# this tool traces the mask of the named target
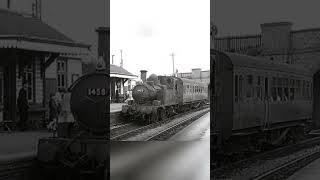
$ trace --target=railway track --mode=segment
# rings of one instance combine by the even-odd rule
[[[174,124],[170,125],[164,129],[156,132],[152,135],[143,140],[145,141],[149,141],[162,140],[166,140],[171,134],[175,134],[175,129],[181,129],[185,127],[208,112],[209,112],[209,110],[205,110],[194,116],[188,117],[179,122],[178,122]],[[171,130],[174,133],[170,133]]]
[[[127,128],[129,129],[121,133],[116,133],[115,130],[119,131],[119,129],[111,129],[110,138],[112,141],[123,140],[124,140],[133,136],[141,133],[147,130],[158,127],[171,122],[172,120],[188,114],[194,113],[195,111],[199,111],[209,107],[208,106],[204,106],[204,107],[189,111],[185,113],[176,115],[171,117],[167,120],[153,123],[148,125],[142,126],[134,124],[126,125],[128,126],[122,126]],[[167,130],[169,130],[168,128]]]
[[[211,172],[213,179],[233,178],[238,179],[252,179],[256,180],[265,179],[285,179],[301,168],[305,166],[314,160],[320,157],[320,137],[314,137],[301,142],[283,147],[251,157],[247,159],[236,162],[224,167],[219,168],[212,171]]]

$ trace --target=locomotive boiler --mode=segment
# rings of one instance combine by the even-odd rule
[[[170,76],[157,76],[153,74],[146,80],[143,78],[143,83],[137,85],[133,88],[132,92],[133,100],[129,100],[127,104],[122,106],[122,116],[131,119],[138,119],[149,122],[149,123],[166,119],[166,118],[189,109],[198,107],[204,105],[208,100],[208,88],[207,84],[193,80],[181,78]],[[147,75],[142,75],[144,77]]]

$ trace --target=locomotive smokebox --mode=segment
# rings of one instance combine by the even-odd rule
[[[146,82],[147,72],[146,70],[142,70],[140,71],[141,73],[141,79],[143,82],[144,84]]]
[[[147,84],[143,84],[135,86],[132,92],[133,99],[138,103],[143,104],[143,103],[152,102],[152,100],[155,100],[157,96],[156,97],[157,90],[153,87]]]

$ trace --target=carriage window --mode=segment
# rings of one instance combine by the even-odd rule
[[[284,90],[283,88],[284,95],[283,99],[284,101],[288,101],[289,99],[289,88],[288,90],[289,84],[289,80],[287,79],[283,79],[283,84]]]
[[[277,93],[276,82],[276,78],[272,78],[272,85],[271,92],[272,100],[275,101],[277,100]]]
[[[253,76],[252,75],[248,75],[247,77],[248,87],[246,89],[246,97],[248,98],[253,97],[254,91],[254,87],[252,86],[253,84]]]
[[[284,79],[280,78],[277,78],[277,101],[283,101],[284,99],[283,87],[284,83]]]
[[[242,91],[243,93],[243,78],[240,74],[239,81],[239,99],[242,98],[243,94]]]
[[[304,99],[306,96],[306,92],[305,91],[306,87],[306,83],[303,79],[302,84],[302,98]]]
[[[262,89],[261,76],[258,76],[257,79],[256,93],[256,97],[261,100],[262,100]]]
[[[310,83],[308,80],[306,83],[306,98],[309,99],[310,97]]]
[[[300,87],[300,80],[295,80],[295,83],[296,95],[297,98],[300,98],[301,94]]]
[[[277,94],[276,87],[272,87],[271,92],[272,97],[273,101],[276,101],[277,99]]]
[[[253,82],[253,76],[251,75],[249,75],[247,76],[248,80],[248,84],[251,85]]]
[[[289,88],[290,86],[289,91],[289,99],[290,101],[294,100],[294,86],[295,88],[294,84],[294,80],[290,79],[289,82]]]
[[[238,102],[238,75],[235,75],[235,83],[234,87],[235,89],[234,88],[235,92],[235,102]]]

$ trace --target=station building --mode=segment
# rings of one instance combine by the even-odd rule
[[[117,92],[119,96],[118,104],[119,102],[123,102],[125,99],[126,93],[132,89],[134,84],[134,82],[133,80],[139,77],[131,73],[122,67],[115,65],[110,64],[110,94],[111,102],[117,102],[116,95]],[[125,85],[126,83],[126,87]]]
[[[69,57],[76,57],[76,60],[83,56],[87,55],[90,47],[89,45],[76,42],[66,36],[38,19],[30,17],[26,17],[21,14],[8,10],[0,9],[0,95],[0,121],[18,121],[17,100],[18,94],[24,80],[27,82],[27,97],[30,105],[29,112],[30,116],[29,120],[43,119],[46,111],[45,105],[45,101],[47,93],[46,72],[49,66],[55,62],[60,68],[57,72],[59,75],[59,70],[63,70],[62,66],[66,67],[77,66],[71,65],[73,61],[69,61]],[[66,63],[70,63],[69,66],[65,64],[61,66],[60,61],[64,61]]]

